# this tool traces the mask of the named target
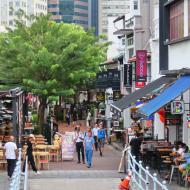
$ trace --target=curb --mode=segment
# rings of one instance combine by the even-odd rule
[[[124,148],[116,143],[115,142],[111,142],[111,144],[110,145],[117,150],[122,152]]]

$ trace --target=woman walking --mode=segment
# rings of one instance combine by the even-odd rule
[[[28,156],[28,162],[29,162],[31,166],[33,171],[34,171],[36,175],[40,174],[40,173],[37,169],[34,161],[33,152],[33,145],[32,145],[35,139],[34,135],[32,134],[30,134],[27,140],[27,147],[26,156]],[[23,170],[21,171],[23,171],[22,175],[23,173],[23,176],[25,171],[26,159],[23,166]]]
[[[89,131],[87,136],[84,141],[85,149],[86,158],[87,166],[89,169],[92,165],[92,161],[93,151],[93,146],[95,142],[93,136],[92,138],[92,133],[93,132]]]

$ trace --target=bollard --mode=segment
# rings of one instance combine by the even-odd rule
[[[141,188],[142,186],[142,161],[139,161],[139,167],[138,165],[139,169],[139,175],[138,173],[139,180],[139,184]]]
[[[149,167],[147,165],[146,168],[146,173],[145,171],[146,179],[146,190],[149,190],[149,176],[148,175],[149,171]]]
[[[156,190],[157,188],[156,182],[157,178],[157,174],[155,173],[152,175],[154,176],[153,181],[153,189]]]
[[[163,190],[167,190],[166,183],[165,179],[162,183],[163,184],[162,188]]]

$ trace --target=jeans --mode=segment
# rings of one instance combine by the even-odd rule
[[[7,168],[8,176],[11,177],[12,177],[12,175],[14,171],[14,169],[16,165],[16,159],[7,159]]]
[[[95,146],[96,152],[98,149],[98,140],[97,136],[94,136]]]
[[[93,150],[86,150],[86,159],[88,166],[91,166],[92,164],[92,162]]]

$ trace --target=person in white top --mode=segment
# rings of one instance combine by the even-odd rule
[[[17,147],[15,143],[14,142],[14,137],[12,136],[11,135],[9,141],[5,144],[4,149],[4,155],[7,161],[7,171],[9,178],[11,178],[14,171],[14,169],[16,165],[17,153],[18,155]]]
[[[98,131],[99,129],[98,124],[95,124],[94,128],[92,129],[92,133],[94,138],[95,144],[95,150],[98,151]]]
[[[76,148],[78,156],[78,163],[82,163],[80,161],[80,151],[82,155],[82,157],[83,164],[85,164],[84,151],[84,147],[83,143],[84,139],[84,135],[83,132],[80,131],[81,124],[79,124],[78,126],[77,124],[75,135]]]
[[[86,121],[86,126],[89,127],[91,126],[91,113],[89,109],[88,109]]]

